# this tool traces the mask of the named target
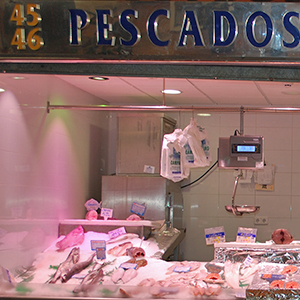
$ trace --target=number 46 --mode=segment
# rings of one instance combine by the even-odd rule
[[[40,9],[40,6],[37,4],[27,4],[26,14],[27,18],[24,17],[24,6],[20,4],[16,4],[13,11],[11,16],[10,21],[15,22],[17,26],[25,26],[25,22],[27,26],[36,26],[41,20],[41,16],[35,11]],[[43,39],[36,34],[42,29],[37,27],[29,31],[27,38],[27,44],[31,50],[38,50],[44,44]],[[16,45],[18,50],[22,50],[26,49],[26,34],[24,28],[19,27],[16,30],[13,38],[10,45]],[[29,15],[29,18],[32,20],[27,20]]]

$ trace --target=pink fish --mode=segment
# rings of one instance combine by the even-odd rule
[[[97,220],[98,216],[98,214],[95,210],[91,210],[89,211],[88,211],[85,217],[85,219],[90,220]]]
[[[67,248],[82,244],[84,240],[84,230],[82,226],[80,224],[78,227],[73,230],[66,236],[60,241],[59,240],[56,244],[56,247],[60,249],[58,250],[63,250]]]

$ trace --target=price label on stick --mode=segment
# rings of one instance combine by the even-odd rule
[[[131,212],[135,214],[140,216],[144,216],[146,210],[146,206],[141,204],[139,204],[135,202],[134,202],[131,207]]]
[[[100,203],[94,199],[92,198],[90,199],[87,201],[86,200],[85,206],[87,210],[88,211],[95,210],[95,211],[100,208]]]
[[[112,218],[113,213],[113,209],[103,208],[101,210],[100,216],[104,217],[105,220],[109,219],[107,218]]]
[[[126,269],[124,270],[131,269],[136,269],[137,265],[136,263],[131,263],[125,262],[121,264],[120,267],[121,268]]]
[[[102,259],[100,260],[106,259],[106,252],[105,248],[96,248],[96,255],[97,259]]]
[[[111,239],[115,238],[123,234],[126,234],[126,230],[125,227],[121,227],[119,228],[108,232],[108,234],[110,238]]]
[[[91,250],[96,250],[96,248],[106,248],[106,241],[104,240],[91,240]]]

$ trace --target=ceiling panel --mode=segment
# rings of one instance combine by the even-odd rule
[[[84,91],[96,96],[99,100],[99,104],[105,103],[111,105],[145,105],[190,106],[235,106],[264,107],[273,106],[284,107],[293,106],[300,107],[300,83],[296,82],[292,83],[284,82],[241,81],[221,80],[195,79],[161,78],[111,77],[105,81],[99,81],[91,80],[88,76],[70,75],[55,75],[63,83],[71,84]],[[14,74],[0,74],[0,84],[6,88],[10,87],[19,92],[23,90],[28,90],[35,89],[41,97],[46,97],[53,88],[52,79],[54,75],[42,75],[30,74],[25,75],[25,80],[13,80]],[[162,95],[163,88],[171,89],[179,89],[182,93],[179,95]]]
[[[292,83],[276,82],[258,82],[257,85],[261,91],[263,93],[264,93],[269,100],[272,105],[277,106],[300,106],[300,83],[295,83],[297,82]]]
[[[269,105],[261,92],[257,88],[255,82],[251,81],[241,81],[219,80],[194,80],[190,80],[202,91],[210,97],[212,101],[213,101],[219,105],[237,105],[249,106],[264,105],[262,106]]]

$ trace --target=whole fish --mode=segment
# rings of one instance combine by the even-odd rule
[[[83,278],[82,282],[78,286],[74,288],[73,293],[87,292],[88,290],[93,288],[93,286],[94,286],[100,282],[104,275],[103,270],[103,263],[102,265],[96,264],[98,265],[95,265],[92,271]]]
[[[56,244],[56,246],[59,250],[63,250],[70,247],[82,244],[84,240],[84,230],[82,226],[80,224],[78,227],[73,230],[68,234],[60,241],[59,240]]]
[[[73,265],[69,271],[61,276],[61,281],[63,282],[67,282],[74,274],[78,274],[79,273],[84,269],[90,265],[93,261],[94,257],[95,257],[96,253],[93,253],[86,261],[80,262],[77,263]]]
[[[80,251],[79,247],[74,247],[70,252],[65,261],[60,264],[54,276],[48,283],[54,283],[59,279],[61,279],[71,270],[72,266],[78,262],[80,257]]]
[[[131,247],[126,249],[126,255],[135,258],[145,257],[145,252],[143,248],[139,247]]]

